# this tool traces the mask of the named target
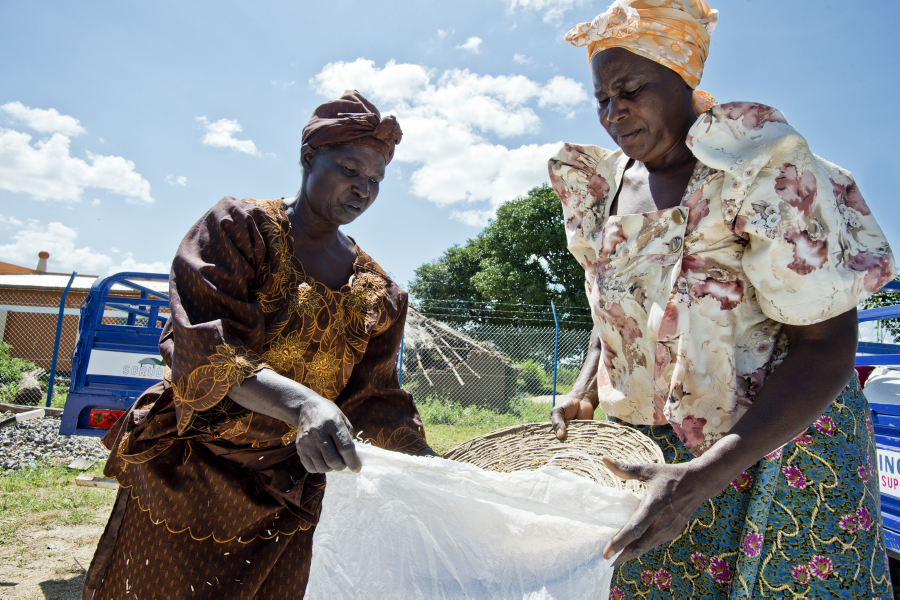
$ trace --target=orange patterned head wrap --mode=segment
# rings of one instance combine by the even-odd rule
[[[589,62],[597,54],[609,48],[620,47],[671,69],[679,74],[690,88],[694,89],[694,108],[699,113],[715,104],[715,100],[707,93],[695,89],[702,78],[704,65],[708,55],[710,38],[718,19],[718,11],[709,8],[705,0],[616,0],[607,11],[599,15],[592,21],[579,24],[566,34],[565,39],[574,46],[587,46]]]
[[[340,99],[329,101],[317,107],[302,133],[302,144],[315,148],[321,146],[335,144],[353,144],[371,147],[378,151],[384,156],[386,163],[390,163],[396,146],[402,138],[402,132],[394,116],[382,117],[377,108],[356,90],[347,90]]]

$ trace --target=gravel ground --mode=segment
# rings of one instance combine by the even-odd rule
[[[58,418],[45,417],[40,419],[33,419],[0,430],[0,469],[19,469],[33,465],[39,460],[49,460],[55,463],[68,463],[73,459],[82,457],[92,459],[105,460],[109,453],[96,437],[62,436],[58,433],[60,422]],[[5,416],[9,413],[1,413]]]

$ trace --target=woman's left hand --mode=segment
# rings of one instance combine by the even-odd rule
[[[609,559],[621,550],[620,554],[614,564],[620,565],[680,536],[690,518],[701,504],[721,492],[710,481],[710,477],[706,476],[690,463],[676,464],[647,464],[631,465],[621,464],[608,457],[603,457],[604,464],[617,476],[623,479],[636,479],[645,482],[646,492],[637,510],[626,525],[610,540],[603,552],[604,558]]]

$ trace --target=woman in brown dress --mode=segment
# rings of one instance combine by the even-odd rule
[[[171,316],[160,339],[160,351],[167,365],[165,380],[146,391],[103,440],[112,451],[104,473],[120,482],[120,493],[85,580],[83,598],[267,598],[302,597],[308,580],[314,531],[324,490],[326,470],[361,467],[354,448],[355,435],[385,449],[431,455],[412,396],[399,388],[396,363],[406,315],[407,294],[338,227],[352,222],[372,204],[402,132],[393,116],[382,119],[376,108],[355,90],[340,98],[318,107],[303,132],[301,189],[290,201],[222,199],[192,227],[178,249],[170,276]]]

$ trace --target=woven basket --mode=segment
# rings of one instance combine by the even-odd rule
[[[609,456],[623,463],[664,463],[664,458],[661,450],[650,438],[632,428],[614,423],[588,420],[574,420],[567,423],[567,435],[565,440],[558,440],[549,423],[537,423],[518,425],[498,430],[467,441],[443,454],[444,458],[475,465],[485,470],[503,472],[536,470],[544,466],[560,452],[581,452],[592,458],[574,454],[564,454],[553,460],[552,464],[581,476],[593,479],[603,486],[643,494],[643,484],[635,480],[620,480],[598,459],[602,456]]]

